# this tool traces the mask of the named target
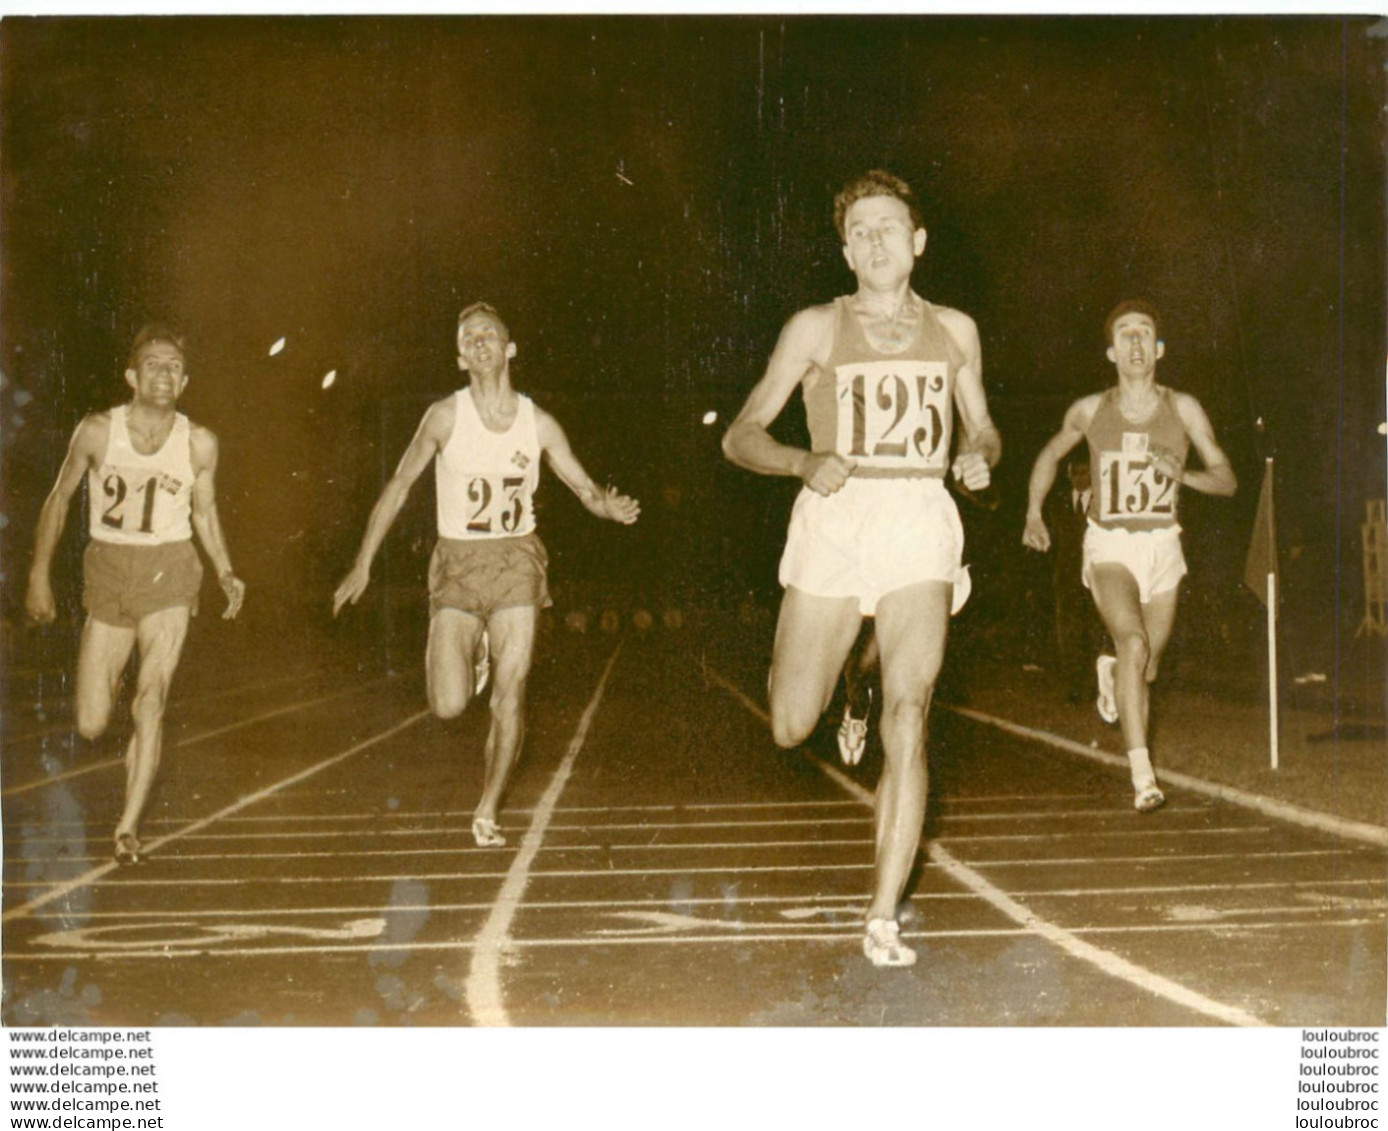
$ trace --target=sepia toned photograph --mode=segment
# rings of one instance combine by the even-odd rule
[[[0,819],[3,823],[0,1022],[22,1028],[1148,1029],[1382,1027],[1388,1022],[1385,438],[1385,20],[1370,16],[493,15],[8,17],[0,21]]]

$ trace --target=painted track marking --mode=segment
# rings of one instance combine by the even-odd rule
[[[602,935],[601,946],[744,945],[757,943],[782,944],[789,942],[831,943],[836,946],[861,938],[861,927],[855,924],[850,931],[835,927],[813,932],[798,927],[780,932],[731,932],[724,934]],[[176,956],[259,957],[336,953],[371,954],[441,952],[478,952],[476,939],[453,939],[430,942],[375,943],[253,947],[179,948]],[[1383,925],[1381,916],[1313,923],[1278,921],[1262,923],[1185,923],[1132,927],[1091,927],[1081,929],[1084,934],[1124,936],[1160,934],[1179,935],[1327,928],[1352,928]],[[170,961],[173,955],[165,949],[111,953],[88,951],[4,954],[6,961],[43,962],[49,961],[151,959]],[[901,932],[906,939],[1014,939],[1036,935],[1032,927],[1019,925],[1014,927]],[[595,940],[590,937],[563,937],[508,940],[508,951],[591,947]]]
[[[287,684],[304,683],[316,678],[321,678],[328,673],[316,672],[312,674],[288,676],[253,684],[248,684],[178,699],[180,707],[190,706],[251,692],[256,692]],[[73,731],[75,727],[73,720],[61,723],[56,723],[17,733],[10,733],[5,736],[2,744],[6,749],[31,741]],[[68,696],[58,702],[71,703],[72,697]]]
[[[1382,847],[1388,847],[1388,827],[1353,820],[1313,810],[1171,770],[1163,770],[1161,776],[1163,782],[1278,818],[1291,823]],[[1050,732],[1025,726],[973,709],[942,703],[940,707],[962,717],[1105,764],[1128,770],[1128,761],[1124,756],[1092,748]]]
[[[1200,1013],[1232,1025],[1254,1027],[1267,1024],[1253,1014],[1207,997],[1159,974],[1085,941],[1076,935],[1036,914],[936,843],[929,843],[926,850],[927,857],[955,880],[1024,928],[1039,935],[1068,954],[1092,965],[1105,973]],[[806,757],[849,794],[870,808],[874,805],[874,795],[836,767],[806,752]],[[769,726],[771,720],[765,711],[714,669],[706,668],[708,678],[722,687]]]
[[[185,738],[165,746],[165,754],[280,716],[311,708],[361,691],[385,681],[384,679],[354,687],[315,699],[296,703]],[[113,767],[124,767],[124,757],[117,757],[11,787],[0,792],[0,797],[12,796]]]
[[[152,852],[187,835],[273,795],[283,789],[315,775],[400,732],[429,716],[430,712],[425,709],[376,735],[284,779],[244,797],[207,817],[194,821],[180,829],[147,842],[145,851]],[[112,861],[52,887],[47,893],[0,913],[0,923],[26,916],[39,908],[100,879],[121,866]]]
[[[468,1007],[475,1025],[509,1026],[499,981],[502,956],[511,946],[510,929],[530,877],[530,867],[540,850],[546,830],[577,758],[586,740],[588,730],[600,704],[609,678],[621,649],[620,643],[609,659],[566,752],[534,812],[520,849],[510,867],[492,910],[474,941],[469,973],[464,988]]]

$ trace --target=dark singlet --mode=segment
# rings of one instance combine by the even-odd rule
[[[1140,424],[1128,420],[1121,412],[1117,386],[1106,391],[1086,431],[1094,487],[1087,516],[1101,527],[1112,529],[1147,530],[1176,526],[1180,483],[1161,474],[1151,463],[1148,453],[1153,443],[1176,453],[1183,468],[1190,443],[1169,388],[1157,385],[1158,403],[1149,418]]]
[[[871,345],[846,296],[835,299],[835,335],[826,364],[811,373],[802,386],[812,451],[832,451],[857,462],[854,476],[885,478],[916,477],[944,478],[949,465],[955,377],[964,362],[963,354],[927,302],[922,301],[920,322],[914,340],[900,353],[883,353]]]

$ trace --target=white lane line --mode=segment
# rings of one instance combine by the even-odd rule
[[[856,816],[764,821],[709,821],[551,825],[549,833],[576,833],[589,837],[617,832],[648,833],[702,829],[759,829],[870,825],[871,820],[855,805]],[[469,828],[462,824],[439,827],[381,828],[364,833],[360,828],[238,832],[198,834],[186,839],[204,842],[254,842],[331,840],[372,838],[457,837],[472,847]],[[1160,828],[1152,829],[1150,822],[1143,827],[1068,830],[1066,834],[1070,839],[1132,837],[1240,836],[1271,831],[1268,825],[1169,827],[1165,820]],[[4,841],[7,853],[13,857],[41,846],[71,846],[74,840],[99,839],[105,827],[88,822],[68,835],[36,836],[17,833]],[[936,833],[939,839],[963,841],[1055,840],[1055,831],[1007,834]],[[24,855],[25,862],[71,860],[71,855],[60,853],[52,855]],[[1118,820],[1134,827],[1132,816],[1121,814]],[[952,826],[955,821],[936,821],[936,827]]]
[[[296,703],[227,725],[200,733],[167,745],[166,752],[185,748],[215,737],[284,715],[307,709],[357,693],[391,678],[385,678],[356,686],[315,699]],[[0,797],[12,796],[105,769],[124,766],[124,757],[118,757],[98,762],[62,773],[39,779],[0,791]]]
[[[354,953],[369,954],[472,951],[476,955],[477,940],[456,939],[431,942],[289,945],[257,947],[179,946],[176,951],[162,948],[143,951],[72,950],[68,951],[3,953],[8,962],[32,962],[95,960],[111,962],[133,959],[154,959],[166,964],[173,957],[259,957]],[[861,938],[861,927],[856,924],[849,930],[831,927],[815,932],[800,927],[782,932],[733,930],[726,933],[602,935],[602,946],[660,946],[805,942],[842,944]],[[1303,923],[1284,921],[1233,924],[1220,922],[1082,928],[1083,934],[1120,936],[1220,934],[1308,929],[1381,927],[1381,917]],[[902,937],[910,940],[987,939],[1016,939],[1036,933],[1029,927],[902,931]],[[591,948],[595,940],[590,937],[563,936],[552,938],[509,939],[508,951],[512,953],[533,949]]]
[[[288,684],[304,683],[329,673],[317,672],[305,675],[301,674],[207,693],[191,697],[179,697],[178,702],[180,708],[196,705],[236,695]],[[6,735],[3,742],[5,748],[61,733],[72,732],[75,728],[74,722],[70,720],[17,734],[13,733]],[[66,704],[72,702],[72,696],[54,702]]]
[[[1167,769],[1161,769],[1162,782],[1238,805],[1292,823],[1383,847],[1388,847],[1388,827],[1343,818]],[[1095,749],[1047,731],[1036,729],[969,708],[942,703],[941,707],[963,717],[1072,753],[1128,771],[1127,757]]]
[[[1105,973],[1200,1013],[1232,1025],[1252,1027],[1266,1025],[1259,1018],[1248,1012],[1207,997],[1157,973],[1085,941],[1075,934],[1037,915],[935,842],[926,847],[927,858],[954,879],[1021,926],[1037,934],[1072,956],[1091,964]],[[849,794],[871,808],[874,804],[874,795],[836,767],[807,752],[806,757]],[[710,669],[708,675],[730,691],[760,718],[769,720],[769,716],[723,678]]]
[[[245,876],[234,879],[186,877],[163,879],[124,878],[106,883],[107,887],[209,886],[264,883],[281,884],[357,883],[414,881],[429,882],[492,880],[504,877],[506,872],[485,871],[481,872],[420,872],[362,875],[303,876],[299,875]],[[833,870],[871,870],[872,863],[828,863],[809,865],[725,865],[717,866],[563,869],[532,869],[530,879],[604,879],[612,877],[799,872],[820,873]],[[1154,864],[1169,865],[1215,861],[1227,863],[1230,858],[1227,852],[1200,854],[1171,854],[1141,857],[1073,857],[1039,860],[1032,857],[973,862],[975,868],[1021,867],[1063,867],[1069,869],[1118,863],[1135,865]],[[1292,859],[1354,857],[1346,850],[1319,849],[1285,852],[1241,853],[1238,858],[1242,864],[1255,860],[1281,862]],[[49,886],[52,881],[21,880],[4,883],[6,889],[23,889]],[[176,861],[177,855],[165,859]],[[112,864],[103,874],[114,869]]]
[[[374,736],[282,780],[244,797],[205,818],[192,822],[183,828],[148,842],[145,846],[146,851],[151,853],[230,814],[266,799],[283,789],[313,776],[402,731],[429,716],[430,712],[426,709]],[[46,905],[98,880],[121,867],[112,861],[54,886],[44,894],[0,914],[0,924],[27,915]],[[6,887],[32,886],[7,884]]]
[[[512,863],[490,914],[474,940],[469,972],[464,988],[469,1011],[474,1024],[484,1026],[509,1026],[500,981],[500,968],[503,957],[511,946],[510,929],[529,880],[530,868],[542,845],[545,833],[601,701],[609,678],[621,649],[620,642],[609,659],[566,752],[536,808],[520,849]]]
[[[666,840],[630,843],[587,842],[583,843],[549,843],[544,850],[547,854],[661,852],[684,852],[692,854],[710,851],[837,847],[871,845],[874,839],[869,835],[845,839],[818,838],[793,840],[705,841],[676,841]],[[181,863],[219,861],[255,862],[259,861],[473,855],[476,847],[469,841],[452,847],[365,848],[251,852],[183,852],[166,854],[163,859]],[[1070,839],[1171,838],[1243,836],[1252,833],[1267,834],[1269,827],[1252,827],[1236,829],[1194,829],[1127,830],[1072,834]],[[936,836],[937,843],[963,845],[1030,843],[1054,845],[1055,834],[993,834],[966,836]],[[105,856],[33,855],[22,858],[27,869],[44,864],[72,864],[103,860]],[[1093,863],[1108,863],[1108,857],[1092,857]],[[223,839],[215,836],[192,838],[206,841]],[[593,835],[601,835],[602,830],[587,830]]]
[[[459,810],[446,812],[313,815],[283,813],[271,816],[239,816],[227,819],[227,825],[268,824],[292,825],[313,823],[374,821],[435,820],[450,822],[445,828],[372,829],[371,835],[388,836],[427,835],[456,832],[470,836],[471,811]],[[863,823],[860,804],[849,800],[841,805],[853,814],[849,816],[785,817],[767,820],[615,821],[600,824],[591,820],[576,824],[552,823],[549,832],[593,830],[644,830],[725,827],[820,826]],[[1031,817],[1054,817],[1064,819],[1095,817],[1112,822],[1132,821],[1132,814],[1114,811],[1111,805],[1104,809],[1022,813],[946,814],[936,820],[940,824],[1000,821]],[[202,839],[269,839],[273,838],[361,836],[359,828],[291,829],[281,832],[246,831],[209,834]],[[23,836],[23,844],[66,843],[74,834],[106,829],[93,821],[44,821],[43,828],[50,831],[71,830],[69,835]],[[1163,808],[1164,819],[1173,814],[1183,812],[1207,814],[1209,809],[1169,805]],[[531,809],[505,809],[508,815],[522,817],[532,813]],[[174,824],[178,822],[158,819],[145,823],[150,827],[159,824]],[[18,843],[19,833],[8,839]],[[556,814],[576,811],[559,809]]]
[[[676,813],[710,811],[831,809],[859,811],[859,803],[850,799],[785,801],[613,806],[557,806],[555,814],[638,813]],[[433,818],[442,819],[458,819],[470,826],[472,810],[387,810],[382,811],[328,814],[316,813],[280,813],[272,815],[245,814],[227,818],[227,824],[353,821],[395,821]],[[1093,803],[1092,810],[1073,810],[1074,816],[1114,816],[1111,803],[1095,799],[1093,795],[1038,794],[1020,798],[1002,798],[1008,800],[1087,800]],[[973,800],[985,803],[990,799],[950,797],[943,805],[944,819],[981,820],[1006,819],[1008,814],[955,814],[950,811],[956,804]],[[1178,812],[1209,813],[1208,806],[1181,806],[1169,804],[1163,808],[1164,815]],[[46,828],[97,827],[90,822],[71,822],[53,821],[44,823]],[[507,807],[506,814],[525,818],[533,813],[532,809]],[[176,824],[171,820],[162,818],[164,824]],[[159,824],[162,819],[154,819],[149,824]]]
[[[1023,893],[1028,899],[1087,899],[1098,896],[1188,895],[1209,892],[1254,894],[1292,889],[1309,889],[1302,899],[1353,900],[1353,896],[1337,896],[1317,890],[1327,888],[1382,888],[1381,878],[1218,884],[1125,886],[1108,888],[1030,889]],[[444,901],[414,904],[373,904],[349,905],[247,907],[244,903],[225,907],[177,910],[177,918],[259,918],[279,916],[356,916],[489,910],[494,905],[491,899],[465,902]],[[802,892],[783,895],[692,896],[673,900],[669,895],[578,900],[527,900],[527,912],[594,910],[653,907],[666,909],[702,906],[787,905],[802,906],[806,898]],[[84,911],[84,920],[167,920],[172,913],[168,909],[148,910]],[[912,904],[971,901],[976,898],[971,891],[950,890],[913,893]],[[866,895],[819,893],[813,897],[815,905],[842,904],[850,908],[866,909]],[[1286,911],[1365,910],[1360,900],[1350,903],[1329,902],[1323,905],[1296,904]],[[1227,913],[1247,913],[1238,908]]]

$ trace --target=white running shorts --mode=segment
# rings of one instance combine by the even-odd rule
[[[779,572],[780,584],[817,596],[857,598],[862,616],[873,616],[878,602],[886,594],[925,581],[943,581],[953,585],[952,614],[960,611],[972,589],[967,567],[960,565],[965,537],[956,504],[940,478],[861,478],[851,477],[842,489],[827,497],[804,488],[795,501]]]
[[[1173,526],[1141,531],[1101,527],[1091,521],[1086,530],[1083,545],[1082,579],[1085,587],[1091,589],[1092,568],[1096,565],[1113,563],[1125,566],[1136,581],[1141,602],[1146,604],[1155,596],[1176,588],[1187,571],[1180,538],[1180,526]]]

